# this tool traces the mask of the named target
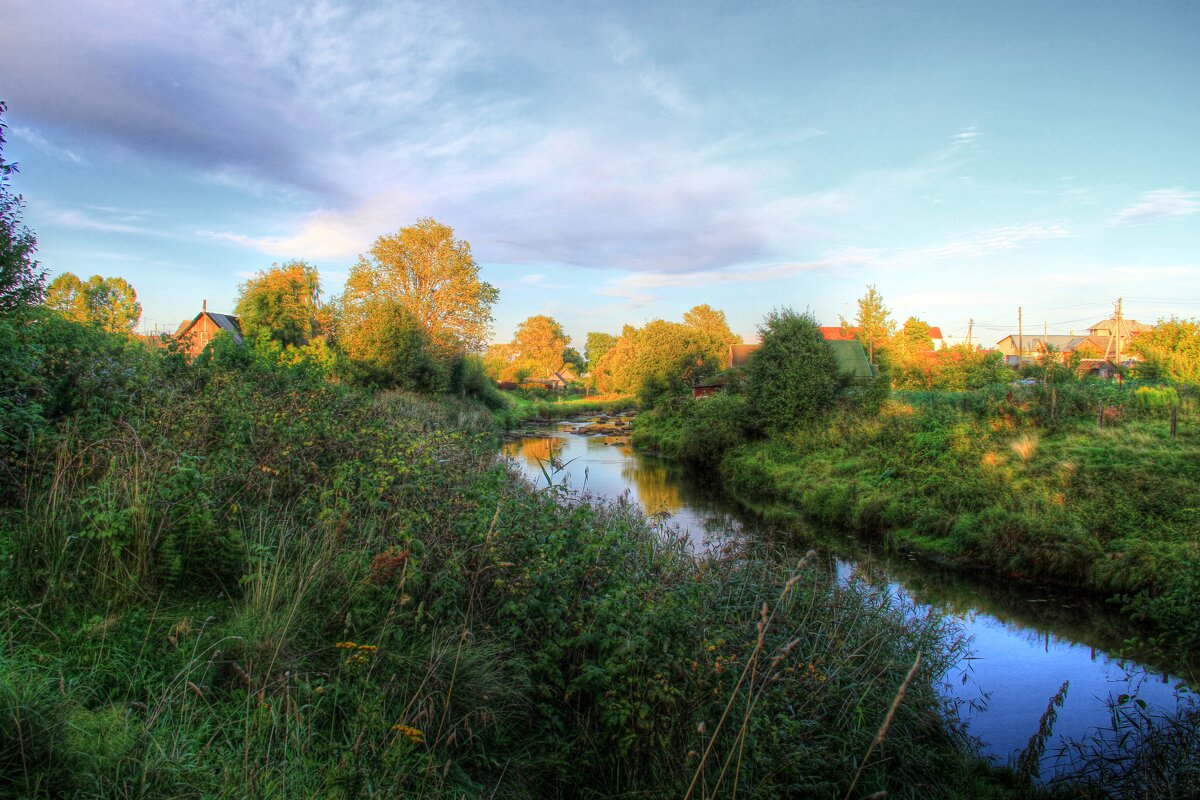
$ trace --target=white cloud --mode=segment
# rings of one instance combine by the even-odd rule
[[[1118,212],[1113,218],[1110,225],[1115,227],[1144,224],[1166,219],[1194,214],[1200,211],[1200,192],[1191,191],[1176,187],[1142,193],[1137,202]]]

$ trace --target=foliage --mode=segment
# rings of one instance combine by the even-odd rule
[[[898,389],[917,390],[959,391],[980,389],[993,385],[1005,384],[1013,380],[1015,373],[1004,364],[1000,353],[983,351],[976,347],[960,344],[936,351],[905,355],[896,353],[891,362],[894,383]]]
[[[530,317],[518,325],[514,335],[515,361],[518,369],[529,369],[531,374],[539,378],[544,377],[562,368],[564,352],[570,343],[570,337],[566,335],[560,323],[548,316],[539,315]],[[502,375],[501,380],[512,380],[505,371]]]
[[[698,348],[704,353],[714,358],[718,364],[724,364],[727,359],[730,345],[742,343],[741,337],[733,334],[727,323],[724,312],[714,309],[705,303],[694,307],[684,314],[683,323],[695,332]]]
[[[6,161],[3,154],[5,124],[2,118],[8,107],[0,100],[0,318],[41,303],[44,290],[45,274],[35,259],[36,237],[21,221],[23,205],[22,197],[11,192],[9,184],[13,174],[17,172],[17,165]]]
[[[593,378],[601,391],[636,394],[652,405],[660,397],[690,394],[690,386],[720,369],[721,357],[712,330],[704,331],[690,325],[655,319],[638,330],[627,325],[619,338],[598,362],[593,372]]]
[[[595,371],[604,355],[617,343],[618,337],[602,332],[588,332],[584,353],[586,361],[586,367],[588,371]]]
[[[270,339],[285,347],[303,346],[322,332],[321,318],[324,314],[320,301],[321,288],[317,268],[302,260],[276,264],[269,270],[259,272],[240,286],[235,313],[238,317],[242,331],[248,339]]]
[[[836,361],[811,314],[799,314],[787,308],[770,312],[759,329],[762,344],[751,356],[747,365],[745,389],[751,419],[759,429],[770,431],[787,430],[819,420],[826,414],[836,394],[838,386]]]
[[[876,349],[885,346],[895,333],[895,324],[889,317],[890,311],[885,305],[882,297],[874,285],[868,285],[866,294],[857,301],[858,309],[854,320],[855,334],[867,350],[869,359],[874,365]],[[841,318],[842,330],[847,330],[851,327],[845,318]]]
[[[910,610],[863,582],[842,583],[814,562],[795,571],[768,549],[746,548],[700,559],[625,504],[603,505],[530,489],[511,479],[495,461],[490,415],[472,404],[356,390],[220,339],[195,361],[48,315],[32,392],[46,400],[23,468],[22,497],[0,507],[0,742],[0,792],[22,797],[469,796],[684,796],[703,754],[711,766],[744,755],[736,774],[704,769],[699,779],[710,796],[735,785],[742,797],[841,796],[918,651],[924,665],[895,716],[887,754],[865,765],[860,786],[902,797],[971,794],[977,763],[956,721],[945,715],[935,688],[963,652],[963,641],[934,615],[914,622]],[[66,385],[56,384],[58,369],[75,362]]]
[[[1149,379],[1167,379],[1181,383],[1200,384],[1200,320],[1194,319],[1189,320],[1173,317],[1167,320],[1159,320],[1153,329],[1140,333],[1132,339],[1129,347],[1131,351],[1141,356],[1143,361],[1136,366],[1139,376]]]
[[[454,229],[427,217],[390,235],[381,235],[351,269],[342,300],[344,306],[381,310],[390,315],[397,306],[420,325],[433,352],[441,359],[462,351],[473,352],[481,350],[488,337],[492,320],[491,310],[498,297],[498,290],[479,278],[480,269],[467,242],[454,238]]]
[[[425,329],[404,304],[383,295],[351,297],[348,291],[335,307],[334,326],[337,343],[346,358],[346,373],[352,382],[383,388],[398,388],[416,391],[432,391],[443,387],[442,367],[431,358]]]
[[[59,274],[47,287],[45,298],[46,305],[74,322],[92,325],[111,333],[131,333],[140,319],[142,309],[135,290],[125,279],[119,277],[105,278],[95,274],[85,282],[71,272]]]

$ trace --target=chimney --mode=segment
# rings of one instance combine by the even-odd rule
[[[202,299],[202,312],[206,312],[207,308],[207,302],[205,298],[203,301]]]

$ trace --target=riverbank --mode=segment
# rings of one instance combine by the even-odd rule
[[[496,412],[496,420],[504,429],[511,429],[527,422],[564,419],[580,415],[597,414],[613,414],[628,410],[636,405],[634,398],[626,395],[605,395],[593,397],[580,397],[565,399],[528,396],[518,392],[504,391],[499,393],[504,399],[505,407]]]
[[[896,601],[863,582],[845,586],[817,565],[788,563],[768,546],[742,546],[716,558],[698,558],[627,504],[577,501],[524,485],[496,462],[493,416],[480,406],[450,398],[364,391],[331,383],[318,370],[283,367],[249,349],[227,347],[196,361],[56,322],[55,337],[42,340],[34,368],[51,370],[27,388],[43,402],[23,419],[28,437],[4,441],[4,455],[24,479],[7,488],[0,514],[0,733],[0,795],[115,797],[576,797],[717,795],[842,797],[857,773],[859,791],[899,797],[1022,796],[1028,782],[980,760],[934,688],[965,653],[962,638],[937,615],[914,623]],[[871,748],[886,718],[884,742]]]
[[[1110,397],[1108,426],[1098,430],[1095,417],[1068,414],[1068,397],[1025,390],[948,398],[899,397],[889,401],[878,415],[845,414],[790,434],[757,439],[727,432],[703,418],[718,406],[678,403],[640,415],[634,434],[634,446],[674,456],[716,453],[705,465],[733,499],[761,514],[845,532],[947,564],[982,566],[1011,577],[1043,579],[1116,598],[1130,617],[1146,621],[1145,642],[1176,655],[1194,651],[1200,641],[1200,517],[1192,500],[1200,491],[1200,428],[1194,422],[1180,427],[1173,440],[1161,414],[1139,412],[1136,394]],[[726,437],[718,449],[695,441],[709,435]],[[736,407],[735,397],[720,402]]]

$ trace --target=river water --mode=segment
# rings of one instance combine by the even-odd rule
[[[1196,697],[1175,677],[1158,667],[1110,655],[1139,631],[1102,601],[1057,587],[1013,582],[974,573],[936,569],[909,557],[867,552],[855,543],[837,537],[817,542],[818,548],[832,555],[843,578],[855,572],[924,608],[931,606],[956,619],[971,639],[973,656],[945,683],[944,695],[956,701],[972,735],[982,740],[986,754],[1004,764],[1026,746],[1051,698],[1069,680],[1067,697],[1057,719],[1041,770],[1045,779],[1054,774],[1055,754],[1067,740],[1079,740],[1110,721],[1109,699],[1129,695],[1145,702],[1148,713],[1169,714]],[[504,444],[503,453],[532,484],[546,486],[546,469],[554,483],[610,500],[626,495],[664,523],[687,533],[697,550],[735,535],[771,535],[762,526],[673,463],[634,452],[625,438],[573,434],[579,423],[563,422]]]

